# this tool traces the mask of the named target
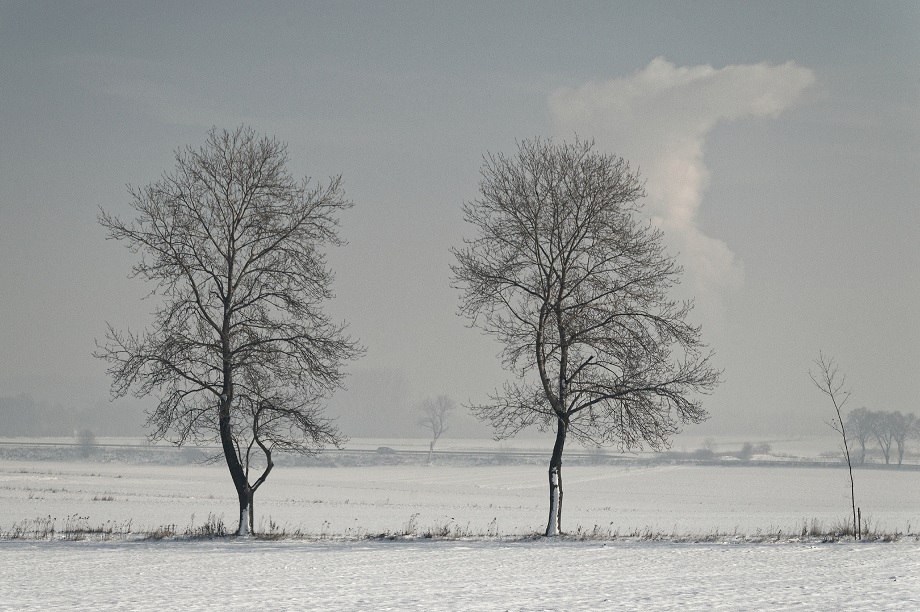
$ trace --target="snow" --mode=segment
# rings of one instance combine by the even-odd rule
[[[572,466],[564,468],[563,528],[569,533],[600,533],[600,538],[578,541],[532,537],[544,529],[548,509],[546,467],[533,465],[456,466],[278,467],[259,491],[254,504],[256,523],[265,530],[269,522],[312,535],[309,540],[209,539],[82,541],[0,540],[0,610],[321,609],[374,610],[583,610],[920,609],[920,543],[914,534],[895,543],[795,541],[795,537],[812,518],[828,527],[848,519],[849,505],[847,471],[837,468],[732,465]],[[224,518],[233,531],[239,505],[225,466],[0,460],[0,532],[41,517],[53,517],[59,530],[66,522],[92,527],[106,523],[128,525],[135,532],[167,525],[202,525],[210,515]],[[861,469],[855,472],[858,503],[875,528],[916,534],[920,519],[920,471]],[[705,542],[650,541],[622,536],[633,533],[671,535],[698,534]],[[745,543],[731,534],[786,533],[781,543]],[[460,539],[428,540],[419,535],[446,528]],[[407,533],[417,536],[365,540],[365,535]]]
[[[278,467],[254,498],[256,530],[266,528],[270,519],[288,531],[299,530],[318,535],[354,536],[403,531],[411,520],[422,530],[447,526],[471,535],[501,534],[519,536],[543,532],[548,515],[547,474],[544,466],[510,465],[475,467],[397,465],[368,467]],[[849,487],[845,469],[769,467],[669,465],[638,467],[608,465],[564,467],[563,530],[574,533],[578,528],[622,534],[643,531],[685,534],[776,532],[795,533],[814,518],[828,528],[850,516]],[[224,466],[130,465],[126,464],[0,461],[0,533],[19,522],[49,516],[62,520],[68,516],[86,517],[89,525],[130,522],[135,530],[175,524],[179,529],[206,521],[209,514],[223,518],[229,531],[236,528],[239,505],[229,476]],[[920,471],[863,469],[855,471],[857,500],[863,515],[878,529],[906,532],[920,527]]]
[[[920,606],[920,547],[915,542],[858,544],[683,544],[643,542],[459,541],[264,542],[249,540],[90,543],[0,541],[0,608],[11,610],[91,609],[100,610],[286,610],[604,610],[750,610],[783,609],[809,610],[916,609]]]

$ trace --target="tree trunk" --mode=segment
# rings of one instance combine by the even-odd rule
[[[851,503],[853,515],[854,534],[854,540],[860,539],[860,526],[857,508],[855,502],[855,485],[853,475],[852,464],[846,432],[843,422],[839,407],[835,400],[834,403],[838,418],[838,423],[840,423],[839,433],[841,433],[843,441],[843,448],[848,469],[850,483]],[[833,395],[831,397],[833,401]]]
[[[562,476],[562,455],[568,426],[560,418],[557,423],[557,433],[549,468],[549,488],[550,500],[549,517],[545,534],[546,538],[562,534],[561,523],[563,495]]]
[[[238,458],[233,442],[230,427],[229,405],[230,399],[226,393],[221,400],[219,426],[222,448],[229,471],[238,495],[240,514],[240,519],[236,534],[240,536],[246,536],[249,532],[249,487],[245,472]]]
[[[249,533],[255,535],[254,522],[254,498],[255,490],[250,489],[248,497],[248,507],[249,529]]]
[[[430,465],[432,461],[433,450],[435,445],[435,441],[431,441],[429,447],[429,454],[427,460],[427,464]]]
[[[261,476],[250,486],[247,481],[246,490],[248,494],[249,522],[250,533],[255,535],[254,506],[254,496],[256,492],[267,479],[274,466],[272,455],[272,451],[256,435],[255,440],[264,453],[266,461],[266,466]]]
[[[240,507],[238,528],[235,535],[241,537],[247,537],[251,534],[249,533],[250,519],[249,508],[247,503],[241,502]]]

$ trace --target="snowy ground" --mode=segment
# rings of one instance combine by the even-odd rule
[[[542,531],[547,515],[547,489],[545,467],[530,465],[472,467],[396,466],[313,468],[283,466],[276,469],[255,499],[256,524],[266,530],[270,520],[288,531],[298,530],[315,535],[346,536],[402,532],[412,525],[419,531],[447,528],[463,534],[523,536]],[[564,528],[625,534],[641,531],[685,534],[777,532],[794,533],[815,518],[827,527],[847,519],[849,504],[849,483],[845,469],[822,468],[668,465],[648,467],[608,466],[571,466],[564,470]],[[130,522],[134,530],[175,524],[179,530],[205,521],[209,514],[223,518],[230,528],[235,521],[235,495],[225,466],[0,461],[0,533],[9,530],[14,523],[50,516],[62,521],[69,516],[83,517],[89,526]],[[920,471],[863,469],[855,471],[858,503],[873,526],[886,531],[920,532]]]
[[[447,541],[267,542],[253,540],[178,542],[0,542],[0,609],[22,611],[68,609],[127,610],[627,610],[920,610],[920,547],[915,542],[856,544],[691,544],[651,543]]]
[[[915,535],[894,543],[811,542],[741,543],[730,534],[783,533],[793,536],[814,519],[829,527],[847,519],[849,494],[846,470],[830,467],[657,465],[569,466],[564,473],[565,497],[563,525],[569,533],[599,531],[601,539],[549,541],[529,537],[545,526],[547,499],[545,467],[532,465],[456,466],[391,465],[367,467],[278,467],[256,498],[257,521],[265,530],[271,523],[326,539],[269,541],[256,539],[69,541],[0,540],[0,610],[316,609],[321,610],[759,610],[920,609],[920,543]],[[0,465],[0,532],[8,534],[13,526],[52,516],[59,530],[68,521],[90,527],[108,524],[128,525],[135,532],[174,523],[179,531],[217,515],[233,528],[236,500],[224,466],[121,464],[117,463],[1,460]],[[858,502],[875,527],[888,531],[920,533],[920,471],[862,469],[855,471]],[[632,534],[728,534],[704,543],[655,542],[621,536]],[[465,538],[427,541],[419,535],[446,529]],[[363,535],[417,533],[394,540],[362,540]]]

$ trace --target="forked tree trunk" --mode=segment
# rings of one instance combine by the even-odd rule
[[[563,495],[562,470],[562,455],[568,426],[560,419],[557,423],[557,433],[549,468],[549,495],[550,499],[549,516],[545,534],[546,538],[562,534],[561,523]]]
[[[247,536],[251,534],[252,516],[252,510],[251,506],[252,500],[252,494],[244,478],[244,487],[242,491],[238,490],[239,514],[239,521],[236,536]]]
[[[246,489],[248,501],[248,506],[249,528],[251,534],[255,534],[255,528],[254,497],[256,492],[266,480],[274,466],[271,450],[264,445],[257,437],[256,442],[265,454],[266,466],[261,476],[250,486],[247,481]]]
[[[238,458],[236,450],[233,444],[230,427],[229,406],[229,398],[225,395],[221,402],[219,422],[219,426],[222,448],[229,471],[238,495],[240,513],[239,514],[240,519],[237,527],[236,535],[245,536],[249,534],[249,504],[250,500],[248,483],[245,472]]]

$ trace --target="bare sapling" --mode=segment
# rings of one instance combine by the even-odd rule
[[[834,359],[825,356],[821,351],[815,363],[818,372],[809,371],[810,378],[820,391],[829,397],[835,410],[836,417],[826,422],[829,426],[841,435],[843,448],[848,468],[850,483],[850,492],[853,518],[854,534],[854,539],[860,539],[860,528],[855,501],[855,490],[851,458],[844,420],[842,416],[842,410],[849,399],[851,391],[845,388],[845,375],[841,373]]]

